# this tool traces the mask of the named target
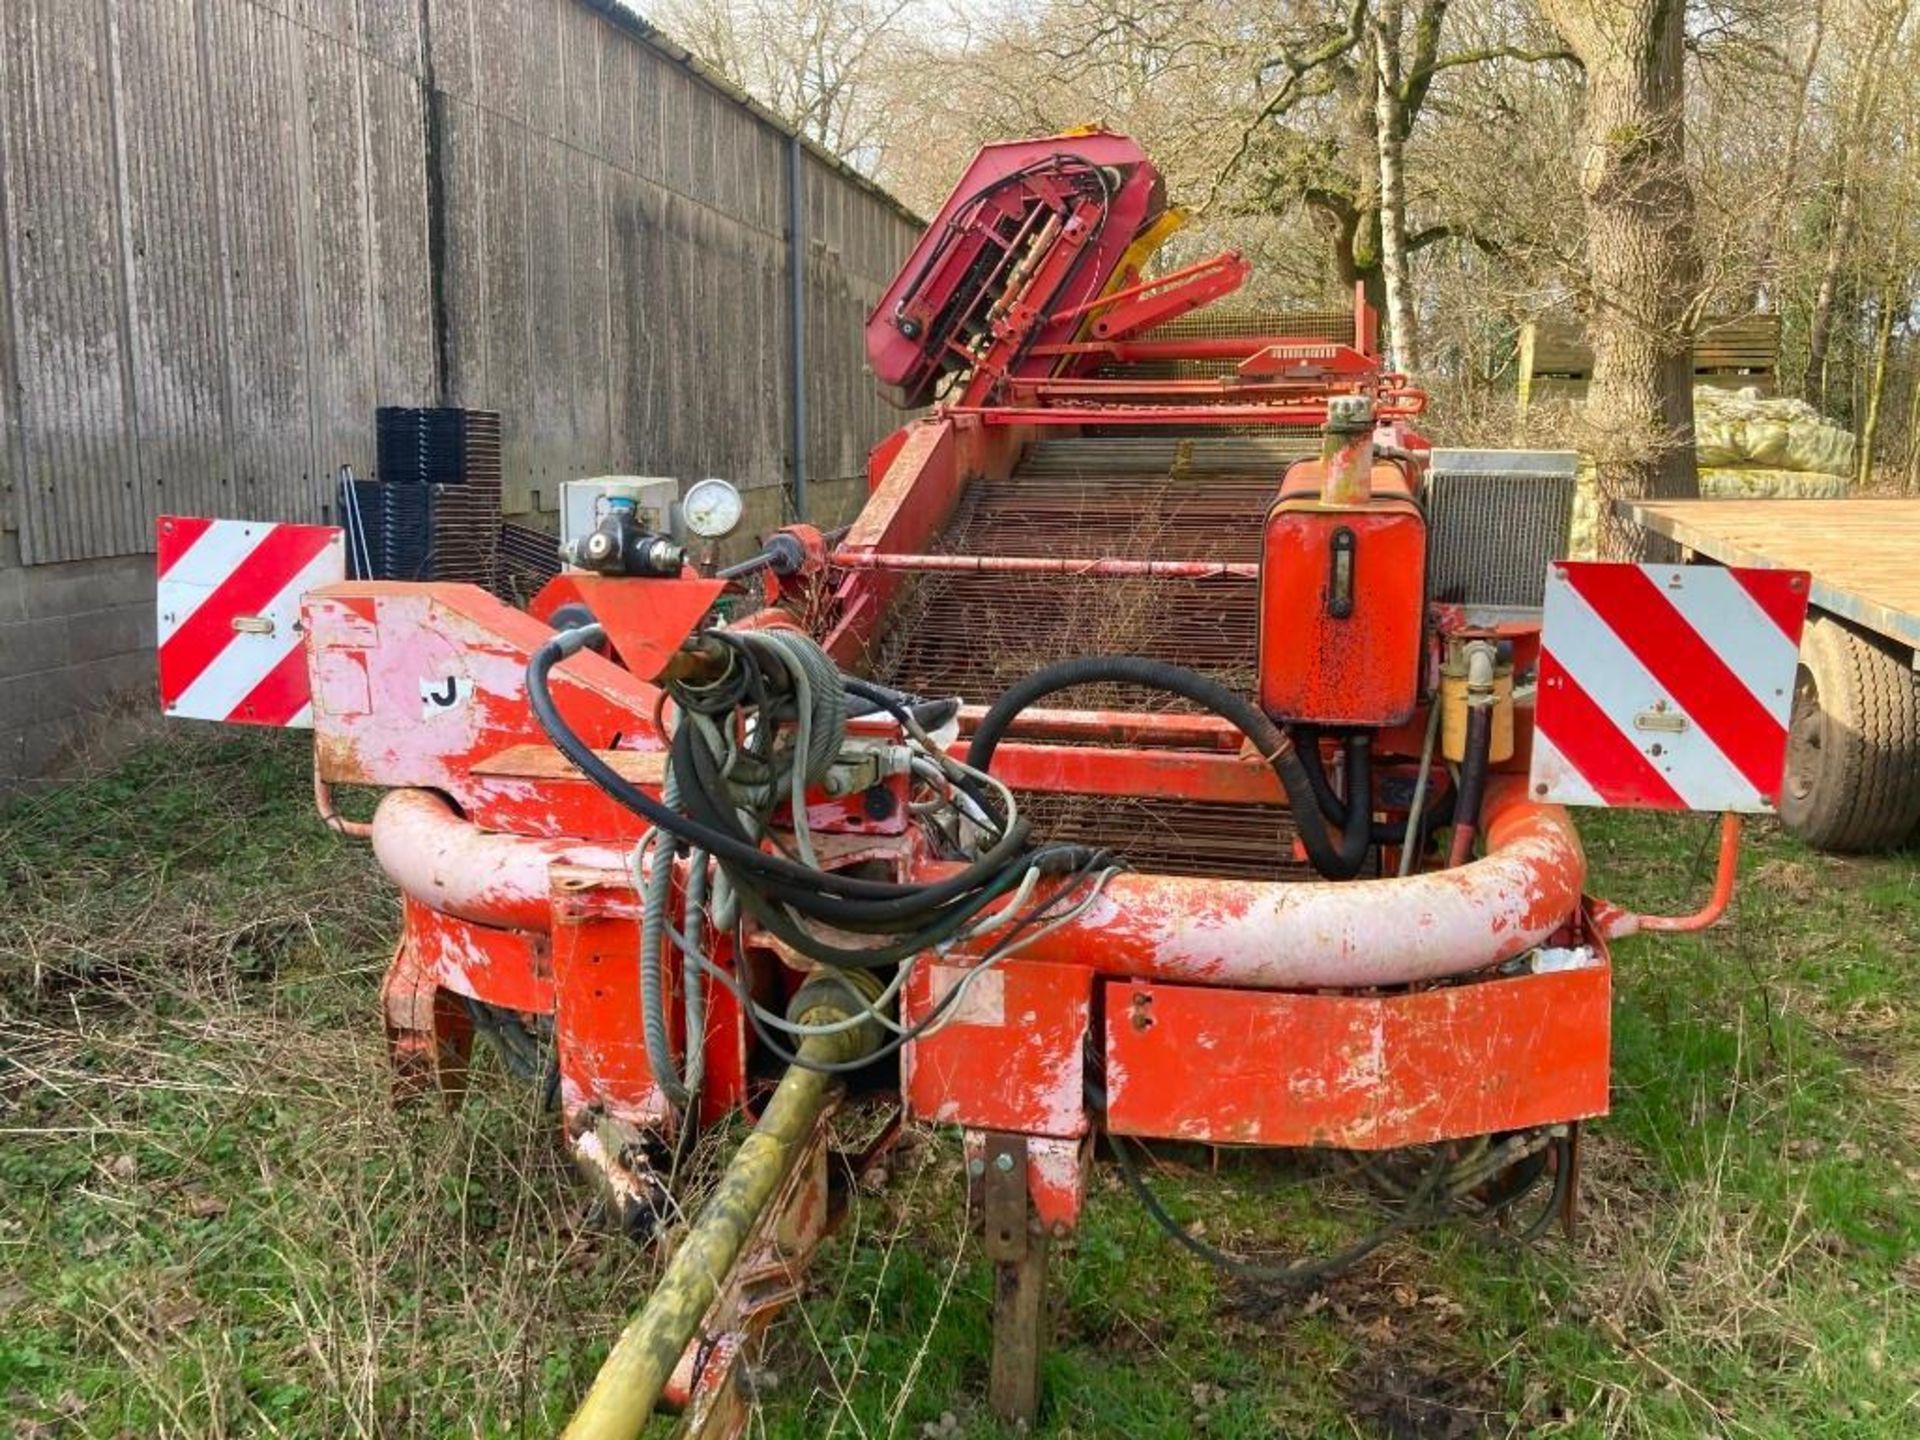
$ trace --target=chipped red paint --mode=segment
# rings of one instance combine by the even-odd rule
[[[1022,950],[1022,959],[1084,964],[1111,974],[1241,988],[1358,988],[1409,984],[1467,974],[1511,957],[1548,939],[1579,911],[1585,863],[1571,819],[1563,809],[1526,800],[1523,782],[1502,776],[1490,785],[1485,805],[1487,856],[1463,866],[1404,878],[1334,882],[1257,882],[1146,874],[1117,874],[1077,919],[1039,937]],[[950,867],[929,865],[922,872],[927,879],[950,871]]]
[[[1273,993],[1115,981],[1105,984],[1108,1123],[1118,1133],[1215,1143],[1384,1149],[1574,1120],[1605,1113],[1608,1096],[1610,976],[1603,949],[1594,948],[1590,964],[1549,973],[1512,975],[1394,995]]]
[[[497,928],[455,918],[407,895],[404,900],[405,941],[417,965],[439,985],[452,992],[496,1006],[531,1014],[550,1014],[554,1007],[549,938],[543,933]]]
[[[609,846],[490,833],[459,817],[445,799],[422,789],[393,790],[381,801],[373,821],[373,847],[383,869],[403,893],[429,907],[483,925],[522,930],[546,930],[550,911],[549,867],[559,861],[619,870],[626,862],[621,852]]]
[[[1088,1126],[1084,1095],[1083,1052],[1089,1028],[1093,973],[1087,966],[1022,963],[1002,964],[974,978],[940,1023],[903,1052],[902,1087],[911,1112],[923,1118],[973,1127],[1067,1137],[1085,1134]],[[928,959],[915,968],[903,995],[903,1021],[920,1024],[971,969]]]
[[[1085,1202],[1092,1135],[1076,1138],[1025,1134],[1027,1154],[1027,1190],[1036,1223],[1059,1236],[1076,1227]],[[969,1128],[963,1132],[963,1151],[971,1174],[975,1162],[984,1162],[987,1131]],[[978,1178],[970,1180],[973,1204],[978,1208]]]
[[[1126,796],[1148,794],[1162,798],[1224,803],[1242,802],[1285,803],[1286,793],[1273,770],[1256,755],[1157,748],[1117,748],[1006,742],[994,749],[992,774],[1016,790],[1044,793]],[[965,759],[967,744],[958,742],[949,749],[956,759]]]

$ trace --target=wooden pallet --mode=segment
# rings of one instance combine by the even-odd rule
[[[1694,383],[1728,389],[1755,388],[1765,397],[1776,393],[1779,343],[1779,316],[1772,314],[1751,314],[1708,320],[1694,342]],[[1523,327],[1519,343],[1520,398],[1523,407],[1535,399],[1584,400],[1593,367],[1593,355],[1580,325],[1563,317],[1550,317]]]

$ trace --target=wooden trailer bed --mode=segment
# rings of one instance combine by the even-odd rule
[[[1920,499],[1863,498],[1838,500],[1714,500],[1618,502],[1618,513],[1704,558],[1726,564],[1803,569],[1812,575],[1809,616],[1802,643],[1780,812],[1787,826],[1813,846],[1836,851],[1874,851],[1920,840],[1920,611]]]

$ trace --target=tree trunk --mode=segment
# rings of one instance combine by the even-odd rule
[[[1789,228],[1789,217],[1797,188],[1808,113],[1815,76],[1826,35],[1826,0],[1815,0],[1812,10],[1810,39],[1796,85],[1794,115],[1788,134],[1788,141],[1781,167],[1771,224],[1762,238],[1763,251],[1756,267],[1762,282],[1770,291],[1775,287],[1778,249]],[[1779,303],[1776,297],[1769,308],[1778,309]]]
[[[1860,176],[1856,173],[1863,148],[1880,144],[1884,137],[1869,133],[1876,118],[1888,49],[1904,23],[1911,3],[1905,0],[1885,14],[1877,15],[1867,37],[1863,59],[1852,67],[1855,85],[1847,113],[1846,129],[1837,138],[1839,173],[1835,212],[1828,230],[1821,274],[1809,325],[1808,363],[1802,386],[1803,396],[1823,411],[1827,402],[1829,353],[1840,282],[1858,220],[1860,205]]]
[[[1902,491],[1908,495],[1920,490],[1920,338],[1910,332],[1907,341],[1908,399],[1904,437],[1905,455]]]
[[[1407,232],[1404,148],[1406,126],[1403,100],[1401,52],[1402,0],[1382,0],[1371,28],[1375,62],[1375,132],[1380,188],[1379,200],[1381,257],[1386,307],[1395,365],[1402,373],[1415,374],[1420,364],[1418,336],[1411,286]]]
[[[1843,171],[1834,219],[1829,229],[1822,270],[1809,325],[1808,361],[1802,387],[1803,397],[1818,409],[1825,410],[1828,396],[1828,361],[1834,312],[1843,263],[1847,255],[1858,207],[1857,188]],[[1842,150],[1842,165],[1850,167],[1851,162]]]
[[[1879,302],[1880,312],[1876,329],[1874,361],[1865,407],[1865,413],[1856,447],[1856,483],[1864,487],[1872,478],[1874,448],[1877,440],[1888,374],[1896,310],[1901,307],[1896,299],[1893,284],[1882,288]]]
[[[1619,560],[1667,559],[1672,545],[1613,515],[1610,502],[1622,498],[1687,498],[1699,494],[1694,448],[1691,348],[1698,270],[1693,230],[1694,202],[1685,166],[1683,41],[1684,0],[1547,0],[1546,9],[1587,72],[1580,180],[1588,229],[1586,250],[1590,273],[1589,332],[1595,359],[1583,423],[1602,509],[1598,533],[1602,555]]]

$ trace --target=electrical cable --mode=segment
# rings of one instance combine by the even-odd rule
[[[1068,913],[1058,916],[1023,941],[1012,935],[1003,938],[938,1001],[928,1015],[908,1029],[896,1031],[894,1038],[861,1060],[849,1062],[816,1062],[805,1059],[779,1042],[761,1021],[757,1006],[750,1004],[739,979],[711,966],[707,972],[733,992],[761,1044],[780,1062],[831,1074],[848,1074],[863,1070],[898,1053],[904,1046],[932,1031],[967,992],[969,979],[1058,927],[1070,922],[1095,900],[1106,882],[1103,876],[1093,892]],[[1058,894],[1038,908],[1037,912],[1058,901]],[[1035,916],[1023,917],[1022,927],[1033,922]],[[1120,867],[1111,866],[1106,874],[1116,873]]]
[[[1400,877],[1410,876],[1417,848],[1423,848],[1422,818],[1432,759],[1441,723],[1442,707],[1440,697],[1435,696],[1432,701],[1412,797],[1398,867]]]
[[[1025,837],[1017,826],[995,851],[945,880],[925,885],[877,881],[833,871],[816,871],[766,852],[739,831],[736,823],[720,829],[671,809],[619,774],[576,734],[560,714],[550,691],[549,676],[554,666],[605,636],[597,623],[557,635],[537,649],[529,661],[526,678],[529,706],[536,720],[560,752],[611,798],[676,837],[711,852],[720,863],[775,883],[802,900],[822,901],[820,917],[839,924],[823,902],[833,899],[902,902],[910,912],[963,896],[990,879]]]

